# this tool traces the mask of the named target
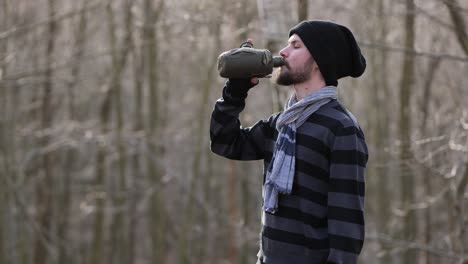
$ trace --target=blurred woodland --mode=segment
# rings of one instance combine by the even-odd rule
[[[304,19],[330,20],[346,25],[354,32],[368,63],[366,73],[359,79],[341,79],[339,85],[339,98],[357,117],[366,135],[370,153],[366,190],[366,239],[359,263],[468,263],[468,2],[464,0],[293,0],[176,0],[0,0],[0,264],[68,264],[221,263],[232,264],[255,263],[259,240],[262,173],[262,162],[235,162],[211,154],[209,147],[209,120],[214,102],[220,97],[224,80],[217,75],[216,60],[222,51],[237,47],[247,38],[253,38],[256,48],[268,48],[274,53],[287,44],[288,29]],[[280,110],[290,91],[285,87],[277,87],[270,79],[264,79],[249,94],[246,108],[241,117],[245,127]]]

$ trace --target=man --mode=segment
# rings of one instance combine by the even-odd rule
[[[291,85],[295,92],[287,103],[283,112],[261,121],[249,128],[242,128],[238,119],[239,113],[243,110],[248,91],[258,83],[257,78],[247,79],[229,79],[224,88],[222,98],[217,101],[212,115],[210,131],[212,151],[229,159],[244,160],[264,159],[264,179],[261,242],[258,262],[267,264],[356,263],[364,242],[364,174],[368,156],[364,136],[355,118],[337,99],[336,87],[339,79],[346,76],[359,77],[365,70],[366,62],[350,30],[341,25],[325,21],[303,21],[290,30],[288,45],[279,52],[286,62],[276,73],[276,82],[281,85]]]

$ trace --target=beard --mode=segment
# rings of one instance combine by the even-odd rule
[[[277,84],[287,86],[305,82],[311,77],[312,66],[314,62],[314,58],[311,58],[305,62],[303,66],[293,71],[287,63],[282,67],[277,70],[274,75],[274,79]]]

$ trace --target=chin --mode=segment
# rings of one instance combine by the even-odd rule
[[[283,74],[278,75],[276,79],[275,78],[275,82],[279,85],[289,86],[294,84],[295,82],[291,75],[287,73],[283,73]]]
[[[274,74],[274,82],[279,85],[282,85],[287,86],[292,85],[291,81],[292,81],[290,74],[286,71],[283,71],[282,68],[279,68]]]

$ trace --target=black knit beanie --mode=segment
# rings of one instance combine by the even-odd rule
[[[303,21],[290,30],[289,35],[297,34],[308,49],[312,56],[315,60],[322,74],[327,85],[337,86],[340,78],[348,76],[357,78],[363,74],[366,67],[366,61],[362,54],[358,45],[351,31],[344,26],[328,21],[318,21]]]

